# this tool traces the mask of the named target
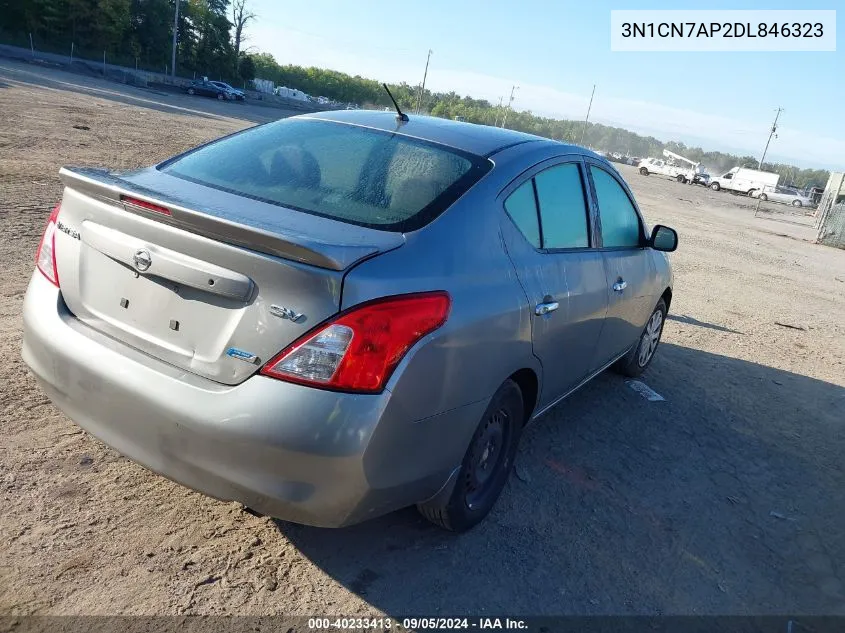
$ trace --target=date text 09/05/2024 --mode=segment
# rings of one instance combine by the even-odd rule
[[[518,630],[527,629],[528,625],[524,620],[518,619],[489,617],[475,618],[413,617],[398,619],[388,617],[380,618],[341,618],[315,617],[308,620],[308,629],[315,630],[354,630],[401,629],[420,630],[431,629],[440,630],[445,629],[468,630],[474,629],[481,630]]]
[[[768,23],[716,22],[707,23],[699,22],[633,22],[626,22],[621,25],[621,34],[623,38],[713,38],[717,37],[730,38],[758,38],[773,37],[796,38],[820,38],[824,36],[824,25],[819,22]]]

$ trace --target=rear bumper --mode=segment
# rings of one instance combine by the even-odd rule
[[[179,483],[219,499],[238,501],[264,514],[300,523],[328,527],[347,525],[427,499],[438,492],[461,461],[468,435],[482,415],[486,402],[473,403],[418,422],[389,390],[379,395],[340,394],[287,383],[257,375],[236,386],[221,385],[163,363],[86,327],[68,311],[58,290],[36,271],[31,280],[24,303],[23,358],[50,399],[81,427],[131,459]]]

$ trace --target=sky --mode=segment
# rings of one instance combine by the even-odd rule
[[[250,9],[259,16],[247,28],[251,50],[271,53],[279,63],[321,67],[388,82],[421,83],[428,49],[432,50],[426,88],[498,101],[503,96],[506,104],[513,85],[518,85],[512,107],[555,118],[584,119],[593,85],[597,85],[590,120],[713,150],[761,156],[778,106],[784,109],[765,160],[826,169],[845,170],[845,50],[837,27],[837,52],[697,52],[675,53],[616,52],[610,50],[610,10],[615,9],[761,9],[828,9],[845,8],[841,0],[819,0],[808,6],[799,1],[768,0],[764,3],[715,0],[701,1],[561,0],[428,0],[424,2],[317,0],[313,2],[279,2],[275,0],[249,0]]]

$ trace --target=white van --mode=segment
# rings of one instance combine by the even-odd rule
[[[728,190],[753,196],[763,190],[776,188],[779,180],[779,174],[738,167],[735,167],[721,176],[711,178],[709,187],[715,191]]]

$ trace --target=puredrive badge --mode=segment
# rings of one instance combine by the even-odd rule
[[[229,356],[241,360],[248,363],[256,363],[258,359],[256,355],[246,351],[235,348],[230,348],[225,352]]]

